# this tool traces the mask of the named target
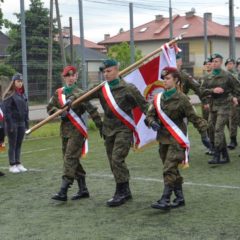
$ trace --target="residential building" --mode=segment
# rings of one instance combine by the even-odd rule
[[[196,15],[194,9],[182,16],[178,15],[173,16],[173,36],[175,37],[183,33],[183,39],[177,45],[182,49],[183,57],[183,68],[196,76],[200,76],[202,73],[202,66],[204,59],[204,18]],[[169,41],[169,29],[170,25],[169,18],[166,18],[162,15],[157,15],[155,20],[134,28],[134,36],[135,46],[142,51],[142,54],[145,55],[153,51],[158,48],[163,44]],[[206,13],[207,17],[208,55],[215,53],[221,53],[225,58],[229,58],[229,30],[228,26],[222,25],[213,21],[211,13]],[[98,44],[101,44],[108,48],[113,45],[123,42],[130,42],[130,31],[125,31],[111,37],[107,34],[105,34],[105,39]],[[240,27],[236,27],[236,56],[240,56]]]

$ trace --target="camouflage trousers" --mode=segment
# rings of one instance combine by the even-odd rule
[[[173,187],[177,185],[181,185],[183,183],[183,179],[180,174],[178,167],[179,164],[184,160],[185,156],[185,149],[184,149],[178,144],[177,143],[173,144],[161,144],[160,142],[159,147],[159,154],[161,159],[163,163],[163,175],[164,183],[165,185],[169,185]]]
[[[125,159],[127,156],[129,152],[130,148],[132,144],[133,136],[132,132],[118,132],[112,136],[106,136],[105,141],[105,145],[108,158],[113,175],[116,183],[121,183],[129,181],[130,176],[129,171],[126,164]]]
[[[74,179],[78,179],[80,175],[84,175],[84,177],[86,173],[83,168],[80,162],[80,160],[82,152],[82,147],[84,142],[84,138],[79,133],[79,136],[77,136],[66,138],[62,137],[62,151],[64,160],[63,167],[63,178],[70,180],[73,183]]]
[[[219,150],[221,150],[226,147],[226,140],[224,131],[225,125],[227,125],[229,118],[230,112],[228,111],[220,111],[222,112],[216,111],[210,111],[209,124],[214,130],[214,147]]]
[[[240,107],[238,106],[232,106],[229,118],[229,122],[228,126],[229,128],[230,137],[236,137],[237,135],[237,130],[240,123],[239,122],[239,115]]]

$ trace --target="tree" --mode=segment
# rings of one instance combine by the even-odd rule
[[[117,60],[120,64],[120,70],[124,69],[125,68],[131,64],[130,59],[131,61],[131,55],[130,46],[127,42],[123,42],[120,44],[116,44],[109,48],[108,52],[108,56]],[[135,61],[140,60],[138,59],[142,58],[142,54],[140,49],[135,48]]]
[[[16,71],[9,65],[1,63],[0,64],[0,76],[4,76],[11,77],[15,74]]]
[[[30,0],[30,6],[29,10],[25,11],[26,39],[27,52],[28,72],[29,97],[35,96],[34,98],[38,97],[40,99],[46,98],[47,92],[47,82],[48,60],[48,48],[49,26],[49,10],[43,7],[43,3],[39,0]],[[8,49],[10,56],[7,61],[11,65],[19,72],[22,72],[22,63],[21,40],[21,18],[20,14],[16,14],[18,20],[18,24],[11,24],[11,30],[9,31],[10,45]],[[55,88],[61,84],[61,79],[60,72],[63,67],[61,61],[59,44],[53,38],[53,87]],[[54,24],[53,31],[53,36],[57,34],[57,30]]]

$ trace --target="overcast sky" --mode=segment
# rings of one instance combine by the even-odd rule
[[[86,39],[96,42],[103,40],[104,34],[108,33],[112,36],[118,33],[119,29],[123,27],[124,31],[129,29],[129,1],[125,0],[83,0],[84,29],[85,39]],[[173,14],[177,14],[184,15],[184,13],[194,7],[197,15],[202,16],[204,12],[213,12],[213,20],[222,24],[228,24],[228,0],[203,0],[199,1],[191,0],[172,0],[172,4]],[[134,25],[135,27],[145,23],[151,21],[155,18],[155,15],[161,14],[168,18],[169,0],[132,0],[134,8]],[[73,30],[75,35],[79,36],[79,15],[78,0],[58,0],[59,4],[62,24],[62,26],[69,26],[69,17],[72,17],[73,21]],[[4,3],[1,5],[4,17],[16,23],[16,18],[13,13],[20,13],[20,0],[4,0]],[[240,1],[235,0],[236,4],[234,8],[235,14],[235,24],[240,26]],[[49,0],[42,0],[45,7],[49,8]],[[28,9],[30,0],[25,0],[25,9]]]

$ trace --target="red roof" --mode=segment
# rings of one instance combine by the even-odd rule
[[[155,20],[134,28],[134,40],[137,41],[164,40],[169,39],[169,18],[163,18],[160,20]],[[177,36],[182,33],[184,33],[184,39],[189,38],[193,38],[204,37],[204,18],[194,15],[190,17],[175,15],[173,18],[173,36]],[[219,24],[215,22],[211,21],[207,21],[207,28],[208,36],[225,37],[229,37],[229,29],[227,26]],[[126,31],[114,36],[100,42],[100,44],[109,44],[122,42],[129,41],[130,37],[129,31]],[[236,37],[240,39],[240,27],[238,30],[236,27]]]
[[[104,50],[106,48],[103,46],[88,40],[84,39],[84,44],[86,48],[97,49],[102,50],[100,49]],[[79,45],[81,41],[81,39],[79,37],[75,36],[73,36],[73,45]]]

